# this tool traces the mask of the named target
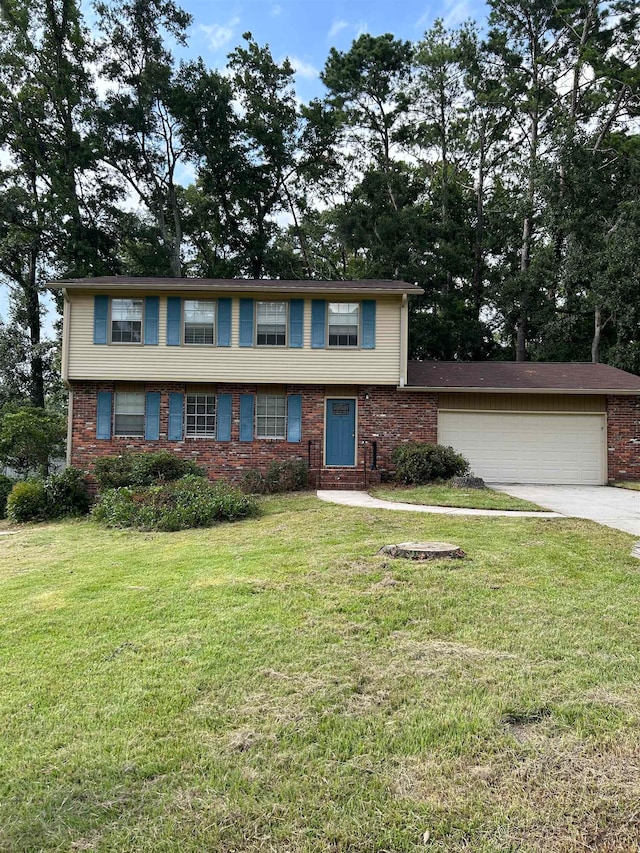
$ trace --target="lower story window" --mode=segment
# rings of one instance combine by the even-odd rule
[[[145,392],[116,392],[114,408],[114,436],[144,436],[145,409]]]
[[[195,437],[214,437],[216,432],[215,426],[216,416],[216,396],[205,394],[189,394],[186,398],[186,436]]]
[[[286,435],[286,423],[287,415],[286,396],[280,395],[257,394],[256,399],[256,438],[275,438],[284,439]]]

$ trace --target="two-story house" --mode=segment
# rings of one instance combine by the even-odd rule
[[[107,277],[54,282],[50,286],[64,295],[62,373],[69,392],[69,462],[88,469],[97,456],[132,450],[170,449],[205,466],[210,476],[239,480],[248,469],[265,469],[271,460],[306,459],[314,482],[325,487],[363,487],[390,469],[392,448],[410,439],[451,444],[470,458],[474,471],[487,480],[521,482],[602,483],[612,479],[640,479],[640,377],[600,364],[408,363],[408,298],[423,291],[417,286],[399,281],[286,281]]]

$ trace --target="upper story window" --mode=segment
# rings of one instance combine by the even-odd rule
[[[264,394],[257,394],[256,399],[256,438],[271,438],[284,439],[286,435],[287,409],[286,395]]]
[[[287,303],[283,301],[272,301],[268,302],[256,302],[256,341],[258,346],[286,346],[287,310]]]
[[[142,299],[120,298],[112,298],[111,303],[111,343],[142,343],[142,327],[143,305]]]
[[[145,392],[128,392],[116,392],[114,396],[114,436],[143,436],[145,423]]]
[[[214,344],[215,311],[215,300],[184,300],[184,344]]]
[[[328,303],[328,341],[330,347],[357,347],[359,343],[359,325],[360,303]]]
[[[186,399],[186,408],[185,431],[186,437],[215,437],[216,433],[216,394],[187,394]]]

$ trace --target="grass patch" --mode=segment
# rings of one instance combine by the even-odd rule
[[[616,487],[636,491],[640,491],[640,483],[631,481],[625,481],[623,482],[617,482],[612,484]]]
[[[0,560],[0,850],[21,851],[285,851],[289,853],[397,851],[516,851],[631,850],[637,845],[640,736],[640,568],[629,553],[633,537],[581,520],[439,517],[331,506],[308,495],[265,499],[258,520],[172,534],[103,530],[87,520],[36,525],[3,538]],[[452,540],[470,555],[464,561],[417,564],[377,556],[380,545],[415,538]]]
[[[433,506],[444,506],[466,508],[506,510],[545,511],[539,505],[489,488],[481,489],[463,489],[434,484],[422,486],[403,486],[387,485],[371,488],[370,492],[374,497],[385,500]]]

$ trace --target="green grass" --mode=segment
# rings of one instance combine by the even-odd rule
[[[630,490],[640,490],[640,482],[625,481],[617,482],[613,484],[615,487],[622,488]]]
[[[523,500],[489,488],[481,489],[462,489],[438,484],[421,486],[404,486],[388,485],[375,487],[369,490],[373,496],[379,499],[432,506],[441,506],[485,509],[508,510],[543,511],[541,507],[529,501]]]
[[[633,537],[580,520],[439,517],[331,506],[307,495],[265,500],[263,518],[212,529],[163,535],[103,530],[86,521],[33,526],[0,539],[0,851],[180,851],[285,851],[289,853],[369,853],[373,851],[633,851],[638,840],[637,791],[640,738],[640,564],[629,555]],[[427,538],[456,542],[469,556],[460,562],[407,563],[377,556],[381,544]]]

